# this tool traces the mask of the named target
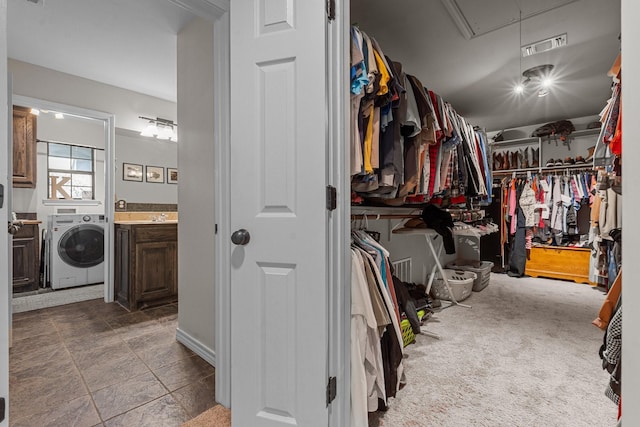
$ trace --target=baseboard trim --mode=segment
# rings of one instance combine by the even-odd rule
[[[216,365],[216,356],[214,351],[206,346],[201,342],[179,328],[176,328],[176,337],[177,341],[181,343],[191,350],[210,364],[215,367]]]

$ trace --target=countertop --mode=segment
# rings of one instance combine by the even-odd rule
[[[32,220],[22,219],[18,219],[18,221],[25,225],[41,224],[43,222],[40,220]]]
[[[177,224],[178,220],[153,221],[151,221],[153,220],[118,220],[114,221],[115,224],[130,225],[151,225],[172,224]]]

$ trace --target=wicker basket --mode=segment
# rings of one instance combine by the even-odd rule
[[[458,302],[462,301],[468,297],[471,293],[474,282],[478,276],[473,272],[460,270],[444,269],[448,283],[454,298]],[[451,300],[449,293],[443,279],[440,277],[436,277],[433,282],[431,290],[432,297],[443,300]]]
[[[446,268],[466,271],[470,271],[476,273],[477,277],[474,282],[472,290],[478,292],[482,290],[490,284],[490,276],[491,270],[494,266],[493,262],[487,261],[480,261],[481,265],[479,267],[475,267],[476,261],[458,259],[446,265]]]

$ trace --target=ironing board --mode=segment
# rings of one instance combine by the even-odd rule
[[[445,286],[451,299],[450,301],[450,305],[443,308],[448,308],[452,306],[458,306],[468,308],[472,307],[469,305],[459,303],[455,298],[449,284],[440,260],[440,256],[442,252],[443,244],[442,238],[438,239],[440,236],[435,230],[427,228],[400,228],[393,230],[393,233],[408,235],[421,235],[425,237],[426,244],[434,258],[435,263],[431,271],[426,289],[426,294],[429,294],[436,271],[439,271]],[[438,247],[437,251],[434,245],[434,241],[437,242]]]

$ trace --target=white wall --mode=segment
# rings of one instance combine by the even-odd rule
[[[14,188],[12,193],[13,203],[12,207],[15,212],[36,212],[38,218],[46,224],[47,215],[55,213],[58,208],[75,208],[78,213],[104,213],[105,191],[105,164],[104,150],[95,150],[95,200],[101,203],[97,206],[81,205],[71,202],[62,206],[43,205],[43,200],[48,199],[47,164],[47,143],[37,143],[37,175],[36,188]],[[91,146],[103,149],[105,139],[104,132],[104,122],[99,120],[92,120],[67,116],[62,120],[57,120],[50,114],[41,113],[37,120],[36,130],[37,138],[42,140],[72,143]]]
[[[640,234],[640,222],[635,220],[640,210],[640,199],[637,194],[637,186],[640,181],[640,146],[636,140],[640,132],[640,106],[637,101],[640,97],[640,51],[636,48],[640,38],[640,27],[637,22],[637,18],[640,14],[640,3],[635,0],[622,0],[622,66],[623,84],[622,111],[624,111],[623,130],[623,154],[622,158],[623,170],[623,255],[624,270],[623,283],[623,341],[622,350],[623,362],[622,371],[623,419],[626,426],[640,425],[640,387],[640,332],[640,311],[637,307],[640,303],[640,288],[637,282],[635,266],[640,264],[640,252],[637,248],[637,238]]]
[[[148,124],[137,117],[142,116],[154,118],[160,117],[176,121],[176,104],[172,102],[79,77],[15,60],[9,59],[8,63],[9,71],[13,73],[13,93],[38,99],[115,114],[115,125],[120,128],[141,131]]]
[[[143,203],[155,203],[178,204],[178,185],[167,183],[167,168],[177,168],[178,143],[166,141],[140,136],[139,133],[117,128],[116,133],[116,162],[115,195],[116,200],[124,200],[128,202]],[[143,167],[150,166],[163,167],[165,176],[164,183],[155,183],[128,181],[123,181],[123,162],[143,165]]]
[[[176,121],[176,104],[172,102],[19,61],[8,59],[9,68],[13,75],[13,93],[17,95],[114,114],[117,128],[116,137],[116,154],[117,158],[115,190],[117,198],[140,203],[177,203],[177,186],[173,184],[129,183],[122,188],[121,162],[127,162],[154,166],[177,167],[177,143],[168,143],[152,138],[142,137],[137,134],[148,124],[138,116],[160,117]],[[80,143],[104,148],[104,129],[101,121],[93,122],[101,124],[92,126],[85,120],[75,119],[56,120],[47,115],[41,115],[38,119],[38,138]],[[47,213],[54,213],[53,207],[43,208],[40,201],[46,197],[46,181],[40,181],[46,175],[46,147],[38,143],[38,190],[15,190],[14,210],[21,212],[39,212],[39,218],[45,220]],[[104,203],[104,171],[99,173],[96,169],[96,197]],[[103,206],[82,206],[82,212],[105,212]],[[98,152],[98,167],[104,168],[104,152]],[[89,144],[87,140],[96,141]]]
[[[213,24],[197,18],[178,34],[178,121],[179,125],[178,166],[180,175],[178,200],[180,220],[178,231],[179,331],[197,342],[207,351],[213,352],[214,346],[214,223],[214,203],[213,184],[214,180],[213,109]]]

